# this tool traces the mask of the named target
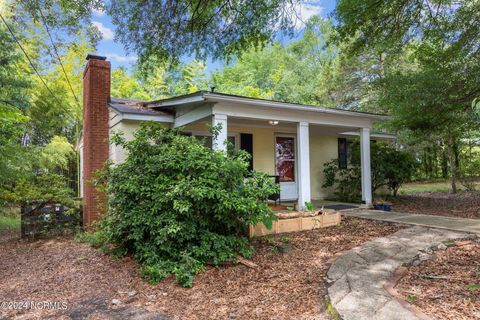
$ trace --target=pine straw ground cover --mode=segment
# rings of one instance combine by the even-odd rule
[[[419,192],[408,195],[402,195],[392,199],[394,210],[400,212],[404,212],[418,214],[437,215],[458,217],[467,218],[480,218],[480,191],[460,191],[456,194],[453,194],[448,191],[436,191],[432,192]]]
[[[480,243],[471,241],[457,241],[455,246],[451,247],[444,251],[437,251],[431,260],[426,261],[419,265],[410,267],[407,272],[397,285],[399,296],[411,303],[422,312],[430,316],[434,319],[454,319],[458,320],[469,319],[480,319]]]
[[[260,267],[254,269],[241,265],[230,265],[217,268],[209,267],[207,271],[197,276],[191,289],[181,288],[171,277],[155,285],[151,285],[137,275],[137,264],[128,258],[116,260],[85,244],[69,239],[42,240],[35,242],[17,241],[1,245],[0,250],[0,301],[58,301],[67,303],[67,310],[35,310],[23,311],[0,309],[0,317],[22,316],[26,319],[51,317],[68,319],[78,317],[93,319],[128,318],[117,311],[114,317],[108,313],[129,306],[144,309],[176,319],[328,319],[325,309],[324,297],[327,292],[323,278],[334,256],[374,238],[385,236],[399,230],[400,226],[381,224],[370,221],[347,218],[338,226],[254,240],[255,253],[251,260]],[[275,243],[291,244],[291,250],[284,253],[279,252]],[[111,305],[112,298],[123,302],[118,306]]]

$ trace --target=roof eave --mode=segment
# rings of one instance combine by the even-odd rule
[[[390,119],[390,116],[370,113],[358,112],[345,110],[333,109],[323,107],[311,106],[304,106],[297,104],[282,102],[240,97],[232,96],[219,95],[214,93],[204,93],[203,96],[205,100],[215,102],[229,102],[246,103],[252,105],[256,105],[268,107],[272,107],[285,109],[290,110],[306,111],[341,115],[365,118],[376,121],[382,121]]]

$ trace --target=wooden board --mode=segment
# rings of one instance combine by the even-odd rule
[[[341,220],[341,216],[339,212],[335,212],[316,216],[308,217],[302,217],[287,219],[280,219],[272,223],[272,228],[269,230],[261,223],[254,225],[249,226],[249,236],[252,237],[269,235],[274,234],[294,232],[307,230],[311,230],[319,228],[327,227],[340,224]]]

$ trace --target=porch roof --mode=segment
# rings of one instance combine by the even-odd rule
[[[286,110],[308,111],[336,115],[343,115],[363,118],[375,121],[386,120],[390,117],[388,115],[359,111],[355,111],[336,108],[329,108],[318,106],[283,102],[279,101],[256,98],[206,91],[196,91],[198,92],[165,99],[157,100],[145,103],[145,107],[155,110],[175,110],[176,107],[190,105],[201,105],[210,102],[214,103],[223,102],[227,102],[239,104],[247,104],[252,106],[267,107],[271,107]]]

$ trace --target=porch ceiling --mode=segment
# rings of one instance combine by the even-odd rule
[[[249,119],[233,117],[228,117],[228,126],[245,127],[250,127],[271,128],[272,130],[279,131],[283,130],[294,131],[296,130],[297,122],[278,121],[278,125],[271,125],[268,120]],[[338,135],[350,131],[355,131],[359,129],[358,127],[334,126],[324,125],[310,124],[310,130],[311,134],[318,135]],[[211,117],[206,117],[196,123],[211,124]],[[275,121],[275,118],[270,119]]]

